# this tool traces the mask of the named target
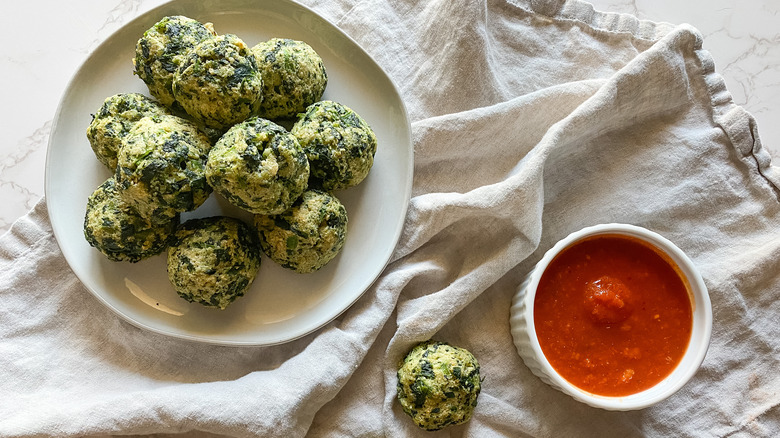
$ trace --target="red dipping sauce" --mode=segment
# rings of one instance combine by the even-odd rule
[[[594,236],[575,243],[558,254],[547,267],[540,280],[534,302],[534,325],[542,351],[551,365],[562,377],[575,386],[590,393],[606,396],[626,396],[640,392],[657,384],[672,372],[685,354],[692,333],[692,304],[687,285],[673,262],[646,243],[630,236],[611,234]]]

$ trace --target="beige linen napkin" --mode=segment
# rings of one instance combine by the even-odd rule
[[[415,183],[403,235],[385,272],[353,307],[321,330],[292,343],[266,348],[229,348],[185,342],[142,331],[120,320],[90,295],[71,274],[53,238],[43,201],[0,240],[0,436],[70,436],[186,433],[190,436],[510,436],[771,436],[780,434],[780,319],[780,179],[759,139],[754,119],[732,101],[695,28],[640,21],[631,16],[599,13],[581,1],[317,1],[305,2],[349,34],[370,53],[398,85],[413,120]],[[552,389],[530,373],[516,354],[509,329],[509,306],[520,279],[555,241],[582,227],[603,222],[627,222],[657,231],[680,246],[701,270],[712,298],[714,317],[712,344],[700,371],[680,392],[654,407],[634,412],[607,412],[588,407]],[[480,361],[484,383],[472,421],[431,435],[416,428],[394,400],[398,361],[414,343],[433,337],[469,349]]]

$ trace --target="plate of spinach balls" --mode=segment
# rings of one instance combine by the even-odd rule
[[[119,29],[90,55],[71,79],[54,118],[47,156],[45,193],[55,238],[74,273],[101,302],[134,325],[159,333],[190,340],[226,345],[270,345],[294,340],[326,325],[359,299],[383,271],[401,234],[412,186],[413,150],[407,113],[395,86],[378,65],[353,40],[316,13],[292,1],[229,0],[216,4],[178,0],[151,10]]]

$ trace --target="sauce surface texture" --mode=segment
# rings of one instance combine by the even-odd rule
[[[638,239],[621,235],[600,235],[578,242],[562,251],[548,266],[541,278],[534,302],[534,324],[543,353],[550,363],[563,378],[579,388],[591,393],[606,396],[626,396],[648,389],[668,376],[683,357],[691,336],[692,326],[692,308],[686,284],[672,263]]]

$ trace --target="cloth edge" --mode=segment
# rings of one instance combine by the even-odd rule
[[[716,71],[715,63],[709,51],[702,47],[702,41],[700,38],[694,51],[702,70],[701,74],[707,87],[713,112],[713,120],[725,133],[738,153],[745,157],[752,157],[755,161],[756,168],[759,174],[771,184],[780,199],[780,167],[772,165],[770,151],[763,146],[755,117],[743,107],[735,103],[723,76]]]
[[[703,36],[698,29],[687,23],[676,25],[670,23],[642,20],[630,14],[624,13],[598,11],[591,3],[583,0],[560,0],[552,2],[537,0],[505,0],[510,4],[530,14],[541,15],[553,20],[572,21],[588,27],[594,31],[628,35],[639,40],[655,42],[676,29],[683,29],[695,35],[696,40],[692,51],[701,69],[700,74],[706,86],[709,96],[713,122],[722,129],[736,150],[744,157],[752,157],[755,161],[756,171],[772,186],[780,200],[780,167],[773,165],[770,152],[762,144],[755,117],[743,107],[735,103],[723,76],[716,70],[714,61],[709,51],[703,48]]]
[[[528,13],[556,20],[577,22],[583,24],[596,31],[619,34],[627,34],[636,39],[655,42],[676,28],[674,24],[640,19],[633,15],[627,13],[613,12],[603,12],[595,9],[592,4],[582,0],[560,0],[553,2],[538,0],[505,0],[510,4]]]

